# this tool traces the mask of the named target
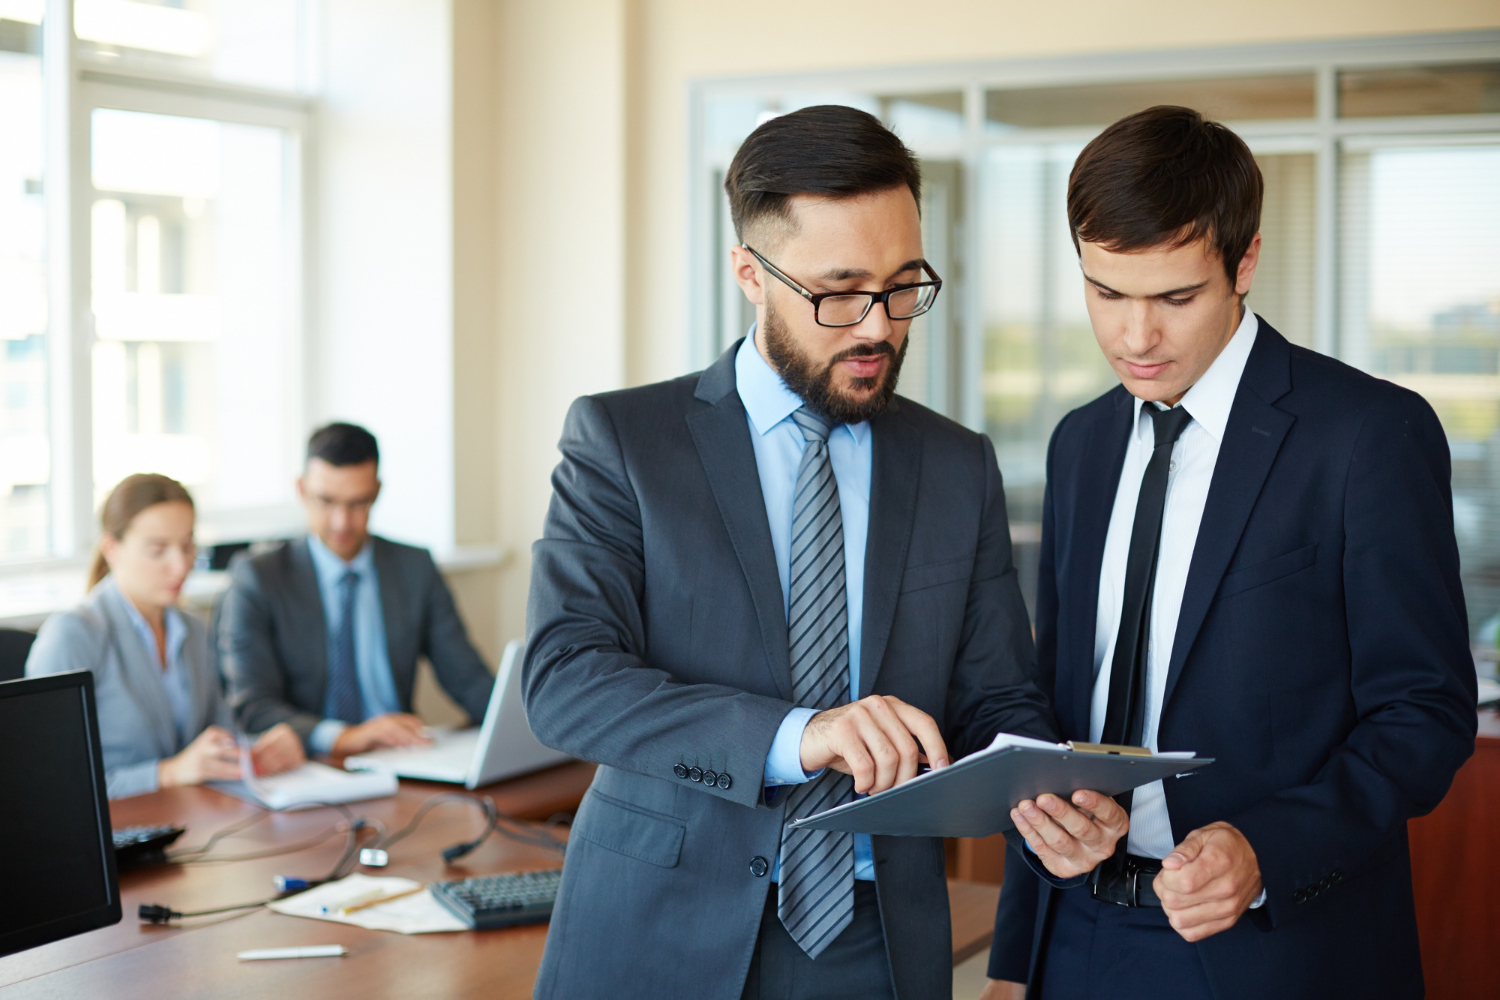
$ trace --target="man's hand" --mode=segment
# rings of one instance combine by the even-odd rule
[[[233,736],[219,726],[208,726],[189,745],[176,755],[162,760],[158,764],[158,785],[163,788],[202,784],[206,781],[219,780],[235,780],[241,777],[240,758],[238,746]]]
[[[811,718],[804,730],[800,747],[801,765],[808,772],[828,767],[854,776],[856,793],[867,794],[883,791],[915,776],[920,762],[925,759],[935,770],[949,765],[948,752],[935,722],[928,714],[892,696],[872,696],[819,713]]]
[[[978,1000],[1024,1000],[1027,988],[1026,984],[994,979],[988,979],[980,995]]]
[[[301,740],[287,723],[280,723],[261,734],[252,747],[251,751],[253,767],[257,775],[265,776],[283,773],[300,765],[306,760]]]
[[[1153,887],[1173,928],[1188,942],[1196,942],[1232,927],[1262,891],[1262,880],[1255,852],[1243,834],[1227,822],[1216,822],[1191,832],[1162,862],[1163,870],[1154,878]]]
[[[418,717],[405,713],[387,713],[346,728],[336,739],[330,750],[332,756],[345,756],[385,747],[425,746],[431,742],[423,734],[423,723]]]
[[[1070,803],[1053,794],[1041,794],[1035,801],[1023,800],[1011,812],[1011,818],[1038,858],[1051,873],[1060,878],[1070,878],[1088,873],[1115,852],[1116,844],[1129,830],[1129,815],[1114,799],[1090,790],[1080,790],[1073,793]]]

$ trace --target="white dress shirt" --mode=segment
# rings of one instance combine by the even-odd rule
[[[1143,745],[1152,750],[1193,751],[1194,747],[1158,747],[1158,731],[1168,670],[1187,577],[1219,451],[1238,386],[1257,333],[1258,321],[1248,307],[1229,343],[1179,403],[1193,418],[1174,445],[1169,470],[1150,620]],[[1117,641],[1128,554],[1140,486],[1154,447],[1154,425],[1139,399],[1134,399],[1134,421],[1109,524],[1101,570],[1097,610],[1090,740],[1098,743],[1105,723],[1115,645]],[[1127,851],[1143,857],[1164,858],[1177,844],[1169,820],[1162,782],[1157,781],[1134,790]]]

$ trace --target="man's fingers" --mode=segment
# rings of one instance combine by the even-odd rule
[[[874,765],[873,779],[866,791],[871,793],[884,790],[894,785],[901,759],[900,754],[872,713],[862,706],[860,711],[849,713],[857,732],[857,737],[864,745]]]
[[[899,784],[915,776],[918,765],[918,746],[916,740],[894,708],[885,698],[875,697],[864,702],[871,719],[879,728],[896,756],[891,785]]]
[[[935,720],[925,712],[910,705],[893,696],[886,696],[885,700],[908,730],[920,744],[932,767],[936,769],[947,766],[950,762],[950,756]]]
[[[1037,806],[1041,809],[1072,838],[1087,845],[1092,845],[1101,841],[1100,832],[1091,818],[1057,796],[1050,794],[1042,794],[1037,797]]]
[[[1016,827],[1033,851],[1045,865],[1047,857],[1053,853],[1037,831],[1027,820],[1024,814],[1018,808],[1012,810],[1012,819]]]
[[[1164,869],[1170,870],[1177,869],[1197,859],[1204,845],[1204,837],[1202,833],[1195,830],[1188,835],[1164,860]],[[1169,866],[1166,862],[1172,862]]]

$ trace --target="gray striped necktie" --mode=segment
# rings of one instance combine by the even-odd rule
[[[791,415],[807,441],[798,470],[793,504],[788,623],[793,697],[798,705],[823,710],[849,701],[848,631],[844,549],[838,490],[828,452],[829,424],[803,407]],[[853,913],[854,861],[852,834],[824,831],[784,830],[781,843],[778,916],[789,934],[810,957],[816,958],[851,921]],[[785,815],[788,822],[853,799],[853,778],[829,768],[814,780],[795,786],[788,797]]]

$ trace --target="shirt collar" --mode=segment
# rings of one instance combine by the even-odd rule
[[[1258,332],[1258,319],[1252,310],[1243,307],[1243,316],[1233,335],[1202,377],[1189,389],[1180,402],[1197,424],[1222,442],[1236,392]],[[1143,401],[1134,397],[1135,433],[1144,433],[1140,419]]]
[[[314,533],[307,536],[310,555],[320,582],[327,584],[336,584],[345,572],[351,570],[364,576],[373,568],[373,539],[368,539],[360,551],[353,559],[346,562],[334,553]]]
[[[736,387],[756,432],[763,436],[804,405],[803,400],[787,387],[781,377],[767,362],[756,347],[757,326],[753,323],[736,356]],[[856,443],[862,444],[869,431],[868,420],[855,424],[843,424],[833,430],[846,429]]]
[[[168,666],[170,667],[176,662],[178,653],[186,637],[186,626],[178,609],[170,606],[164,609],[164,619]],[[120,599],[133,626],[145,641],[149,650],[156,652],[156,638],[153,630],[140,611],[127,596],[116,587]]]

